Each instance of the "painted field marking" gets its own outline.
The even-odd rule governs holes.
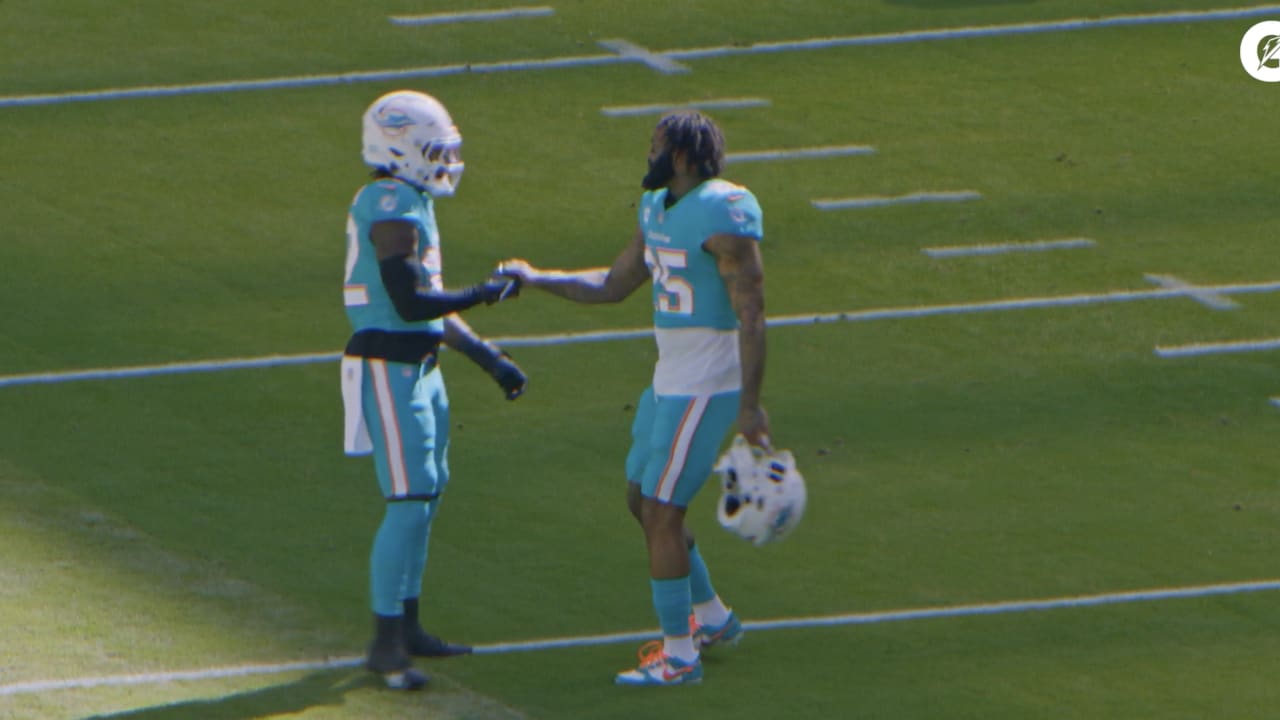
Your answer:
[[[216,371],[262,368],[307,364],[339,360],[342,354],[338,352],[279,355],[146,365],[111,368],[105,368],[0,376],[0,387],[37,384],[47,384],[91,380],[121,379]]]
[[[1157,346],[1154,351],[1157,356],[1167,358],[1185,357],[1275,350],[1280,349],[1280,338],[1212,343],[1198,343],[1175,346]]]
[[[775,630],[872,624],[1084,608],[1131,603],[1200,598],[1280,590],[1280,579],[1116,592],[1090,595],[905,609],[871,612],[785,618],[742,623],[745,629],[757,632]],[[235,666],[181,671],[20,682],[0,685],[0,696],[103,687],[114,687],[276,674],[286,672],[356,667],[364,663],[362,655],[313,661]],[[656,628],[622,633],[554,638],[526,641],[474,645],[475,655],[501,654],[637,642],[652,639],[658,634]]]
[[[921,248],[924,254],[936,258],[998,254],[1016,252],[1036,252],[1052,250],[1092,247],[1097,244],[1094,240],[1086,238],[1071,238],[1067,239],[1021,242],[931,247]]]
[[[873,146],[859,145],[838,145],[834,146],[819,146],[813,147],[728,153],[725,157],[726,163],[738,163],[783,160],[808,159],[816,159],[847,156],[862,156],[875,154],[876,150]]]
[[[597,44],[616,53],[623,58],[638,61],[664,74],[682,74],[692,72],[689,67],[673,60],[668,55],[661,53],[656,53],[624,39],[600,39]]]
[[[976,191],[966,190],[964,191],[918,192],[895,196],[867,196],[839,199],[815,199],[810,202],[817,209],[828,211],[833,210],[860,209],[893,205],[938,202],[961,202],[981,199],[982,195]]]
[[[1186,288],[1160,288],[1156,289],[1111,291],[1102,293],[1018,298],[978,302],[884,308],[831,313],[779,316],[768,319],[767,326],[772,327],[870,321],[1113,303],[1186,297]],[[27,385],[188,373],[283,366],[337,361],[341,353],[329,352],[199,361],[127,367],[34,373],[0,376],[0,388]],[[652,328],[627,329],[490,338],[497,344],[510,347],[536,347],[649,338],[654,334]],[[1280,281],[1203,286],[1197,288],[1225,295],[1241,293],[1270,293],[1280,291]]]
[[[1187,297],[1215,310],[1227,310],[1236,309],[1240,306],[1231,299],[1223,297],[1211,291],[1197,287],[1175,276],[1156,274],[1145,274],[1144,277],[1147,281],[1162,287],[1180,289],[1185,290]]]
[[[768,99],[747,97],[745,98],[731,98],[700,100],[695,101],[655,104],[620,106],[608,106],[601,108],[601,114],[610,117],[626,117],[639,116],[662,113],[680,109],[738,109],[760,107],[772,105]]]
[[[545,6],[520,7],[498,10],[491,10],[437,13],[417,15],[405,15],[389,16],[389,20],[394,24],[404,26],[414,26],[479,21],[491,21],[520,18],[549,16],[555,13],[554,8]]]
[[[195,681],[277,674],[290,672],[335,669],[360,666],[364,660],[363,656],[328,659],[319,661],[306,661],[271,664],[258,664],[201,669],[197,670],[161,672],[54,680],[33,681],[0,685],[0,697],[4,696],[101,687],[119,687],[187,681]]]
[[[0,108],[136,98],[149,98],[268,89],[309,87],[445,76],[472,73],[490,73],[584,67],[635,61],[616,54],[518,60],[484,63],[463,63],[392,70],[363,71],[318,75],[289,76],[252,80],[149,86],[55,93],[0,96]],[[1096,28],[1188,23],[1242,19],[1280,13],[1280,4],[1227,9],[1110,16],[1109,17],[952,28],[866,35],[840,36],[739,46],[724,46],[668,51],[660,55],[670,61],[860,46],[869,46],[945,40],[1073,31]]]

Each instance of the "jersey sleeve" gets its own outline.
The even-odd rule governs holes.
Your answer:
[[[721,197],[714,218],[712,230],[713,234],[729,234],[755,238],[759,241],[763,239],[762,209],[752,192],[740,187],[733,187]]]
[[[366,186],[356,201],[360,214],[370,223],[399,220],[404,219],[420,205],[420,199],[416,191],[405,183],[390,181],[378,181]]]

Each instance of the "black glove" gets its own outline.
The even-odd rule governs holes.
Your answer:
[[[482,284],[476,286],[484,303],[490,305],[516,297],[519,292],[521,283],[518,278],[506,276],[491,277]]]
[[[528,380],[526,375],[515,363],[511,356],[505,352],[501,352],[488,371],[503,390],[507,400],[513,400],[519,397],[526,389]]]

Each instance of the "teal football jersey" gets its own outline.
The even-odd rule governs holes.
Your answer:
[[[372,329],[427,332],[443,335],[444,320],[440,318],[428,321],[408,322],[400,317],[382,282],[378,262],[370,236],[370,228],[376,222],[390,220],[406,221],[415,224],[418,230],[419,285],[424,288],[443,289],[439,235],[434,214],[433,201],[429,196],[398,180],[381,179],[364,186],[353,199],[348,216],[346,270],[344,285],[344,303],[353,331]]]
[[[703,250],[702,244],[714,234],[730,234],[763,239],[762,211],[754,195],[745,188],[721,179],[711,179],[696,187],[670,208],[664,208],[666,188],[644,193],[638,210],[639,224],[645,240],[645,262],[651,272],[655,328],[709,328],[719,330],[732,330],[738,328],[738,321],[713,255]]]

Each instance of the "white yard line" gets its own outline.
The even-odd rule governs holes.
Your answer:
[[[1157,346],[1154,351],[1157,356],[1164,358],[1169,358],[1264,351],[1280,349],[1280,338],[1209,343],[1197,343],[1174,346]]]
[[[610,117],[630,117],[664,113],[675,110],[682,109],[712,110],[719,109],[739,109],[770,106],[770,101],[762,98],[745,97],[743,98],[733,98],[711,99],[682,102],[616,106],[608,106],[601,108],[601,114]]]
[[[1188,297],[1188,287],[1136,290],[1123,290],[1100,293],[1003,299],[980,302],[884,308],[829,313],[778,316],[768,319],[769,327],[872,321],[1102,304]],[[290,355],[274,355],[124,367],[0,375],[0,388],[17,386],[91,380],[100,380],[186,373],[259,368],[337,361],[341,353],[327,352]],[[650,338],[653,333],[651,327],[491,338],[494,342],[507,347],[546,346]],[[1280,280],[1272,282],[1195,286],[1197,290],[1222,295],[1249,293],[1270,293],[1280,291]]]
[[[497,10],[451,12],[414,15],[398,15],[387,18],[394,24],[404,26],[416,26],[480,21],[484,22],[510,19],[547,16],[555,14],[554,8],[546,6],[520,7]]]
[[[1086,29],[1236,20],[1280,14],[1280,4],[1210,10],[1121,15],[1096,18],[1078,18],[1050,21],[926,30],[866,35],[838,36],[766,43],[744,46],[721,46],[659,52],[644,50],[645,56],[629,57],[614,54],[517,60],[483,63],[464,63],[396,69],[188,84],[147,86],[53,93],[0,96],[0,108],[140,98],[148,98],[267,89],[310,87],[457,75],[571,68],[642,61],[665,65],[678,61],[731,56],[825,49],[1075,31]]]
[[[939,258],[1000,254],[1018,252],[1038,252],[1052,250],[1092,247],[1096,245],[1095,240],[1084,238],[1065,239],[1021,242],[930,247],[922,248],[922,252],[930,257]]]
[[[802,628],[862,625],[896,622],[1100,607],[1111,605],[1201,598],[1280,590],[1280,580],[1253,581],[1189,586],[985,603],[888,610],[884,611],[783,618],[745,622],[744,629],[753,632]],[[360,655],[340,658],[272,664],[260,664],[152,673],[28,681],[0,684],[0,696],[103,687],[115,687],[276,674],[289,672],[357,667],[364,661]],[[658,630],[650,629],[610,634],[546,638],[537,640],[482,644],[474,646],[475,655],[501,654],[637,642],[654,638]]]
[[[1167,288],[1183,289],[1189,297],[1206,306],[1216,310],[1229,310],[1238,308],[1239,304],[1228,298],[1223,297],[1210,291],[1195,286],[1175,276],[1158,274],[1145,274],[1144,278],[1149,282]]]
[[[597,44],[616,53],[624,59],[638,61],[663,74],[685,74],[691,71],[689,67],[674,60],[667,54],[657,53],[624,39],[600,39]]]
[[[947,191],[933,192],[929,191],[915,192],[897,196],[866,196],[838,199],[815,199],[810,202],[815,208],[826,211],[836,210],[861,209],[894,205],[942,202],[961,202],[981,199],[982,195],[978,191],[965,190],[961,191]]]
[[[876,153],[876,149],[872,146],[862,145],[836,145],[783,149],[738,152],[726,154],[725,159],[727,163],[737,163],[784,160],[811,159],[820,159],[834,157],[871,155]]]

